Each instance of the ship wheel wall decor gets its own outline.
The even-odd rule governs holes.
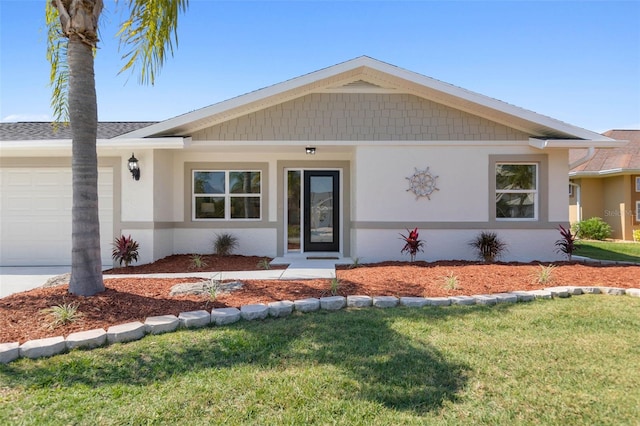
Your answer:
[[[439,176],[434,176],[429,170],[429,166],[425,170],[421,170],[414,168],[415,172],[412,176],[404,178],[409,181],[410,188],[405,191],[410,191],[414,193],[417,200],[421,197],[426,197],[430,200],[431,194],[435,191],[440,191],[436,186],[436,180]]]

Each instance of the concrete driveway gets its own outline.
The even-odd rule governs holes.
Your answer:
[[[14,267],[3,267],[0,267],[0,297],[5,297],[12,294],[29,290],[42,286],[47,280],[53,277],[70,272],[71,266],[64,266]]]

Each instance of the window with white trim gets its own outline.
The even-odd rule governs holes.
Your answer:
[[[636,222],[640,222],[640,201],[636,201]]]
[[[539,196],[538,191],[538,163],[507,163],[499,162],[495,164],[496,186],[496,220],[538,220],[538,200]]]
[[[194,170],[192,176],[192,208],[194,220],[261,220],[261,192],[261,171],[257,170]]]
[[[638,177],[635,177],[635,190],[636,192],[640,192],[640,177],[636,176]]]

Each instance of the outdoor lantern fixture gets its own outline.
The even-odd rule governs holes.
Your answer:
[[[134,180],[138,181],[140,178],[140,169],[138,164],[138,160],[132,152],[132,156],[129,158],[128,163],[128,168],[131,173]]]
[[[315,155],[316,151],[316,148],[314,147],[306,147],[306,149],[305,150],[307,155]]]

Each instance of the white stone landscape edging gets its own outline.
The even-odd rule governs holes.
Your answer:
[[[567,298],[573,295],[590,294],[602,294],[606,295],[640,297],[640,288],[625,289],[621,288],[585,286],[566,286],[564,287],[550,287],[542,290],[518,291],[507,293],[489,294],[469,296],[425,297],[364,296],[358,295],[346,296],[336,296],[298,300],[246,305],[239,308],[223,308],[213,309],[210,313],[205,310],[193,311],[181,313],[177,316],[171,315],[156,316],[147,318],[144,323],[138,321],[109,327],[107,331],[100,329],[72,333],[66,338],[59,336],[27,341],[21,345],[17,342],[0,343],[0,363],[9,363],[21,357],[33,359],[52,356],[77,348],[91,349],[107,344],[128,342],[140,339],[148,334],[157,334],[174,331],[179,328],[200,328],[211,324],[221,326],[234,323],[243,319],[247,321],[266,319],[268,315],[274,318],[289,316],[294,310],[302,313],[320,310],[335,311],[345,308],[364,308],[368,307],[385,308],[400,306],[418,308],[429,306],[472,305],[490,305],[531,301],[539,298],[544,299]]]

